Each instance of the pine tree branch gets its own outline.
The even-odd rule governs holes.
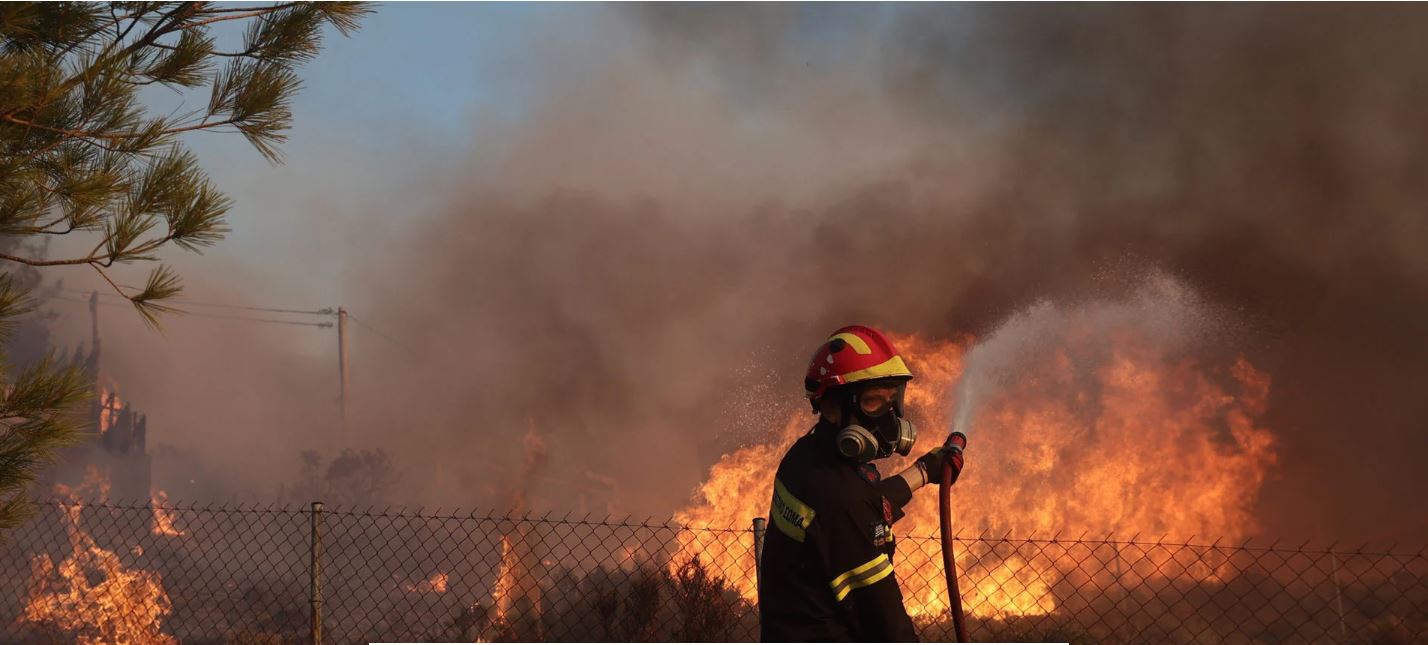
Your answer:
[[[49,187],[45,182],[31,176],[30,179],[31,184],[37,188],[50,194],[58,196],[62,193],[57,189]],[[38,229],[16,229],[16,231],[25,232],[42,232]]]
[[[117,16],[114,11],[114,6],[112,3],[109,8],[111,17],[111,22],[97,27],[84,36],[65,48],[56,53],[56,57],[61,58],[67,55],[80,45],[86,43],[94,36],[112,26],[116,27],[116,39],[121,40],[129,32],[126,30],[122,33],[119,32],[117,27],[122,21],[131,17],[136,18],[148,12],[142,11],[135,13],[122,16]]]
[[[140,22],[140,18],[151,12],[146,10],[127,15],[124,17],[131,19],[129,25],[121,32],[116,31],[116,38],[114,42],[114,46],[118,46]]]
[[[212,51],[207,53],[210,55],[224,57],[230,57],[235,58],[240,57],[261,60],[261,57],[256,55],[254,51],[248,50],[238,52],[228,52]],[[176,47],[159,43],[154,43],[152,47],[165,50],[173,51],[177,51]]]
[[[43,99],[34,105],[19,105],[3,116],[8,117],[27,109],[38,111],[69,92],[77,84],[87,79],[89,75],[131,55],[150,45],[159,38],[180,28],[176,22],[166,26],[167,22],[178,20],[185,9],[192,9],[191,3],[181,3],[171,11],[165,14],[142,36],[118,52],[111,53],[114,47],[120,46],[127,35],[140,21],[136,17],[120,37],[100,51],[93,62],[82,71],[68,78],[51,89]],[[137,15],[142,16],[145,11]]]
[[[24,161],[18,165],[23,166],[27,165],[41,155],[46,153],[54,149],[65,142],[67,140],[62,138],[58,138],[45,146],[36,150],[28,155]]]
[[[265,7],[250,6],[246,7],[235,7],[215,9],[206,9],[201,13],[208,14],[215,14],[232,13],[253,11],[261,9],[284,9],[294,7],[302,4],[298,2],[289,2]]]
[[[105,236],[88,254],[89,257],[93,257],[97,254],[99,250],[107,245],[113,237],[113,231],[108,231]]]
[[[122,21],[115,9],[116,5],[112,2],[109,6],[109,13],[111,17],[111,21],[110,25],[114,27],[116,40],[122,40],[123,34],[120,25]]]
[[[94,264],[89,265],[94,268],[97,273],[113,288],[116,293],[126,299],[130,299],[128,295],[124,294],[120,286],[113,281],[102,268]]]
[[[55,143],[60,144],[71,141],[75,141],[109,152],[123,152],[119,149],[108,146],[101,142],[90,138],[80,137],[71,137],[67,139],[58,139]]]
[[[152,79],[140,81],[131,80],[125,79],[126,83],[136,86],[147,86],[152,85],[158,83],[162,83],[163,81],[156,79]]]
[[[267,15],[279,11],[284,6],[275,6],[271,8],[232,15],[215,17],[205,20],[185,24],[179,29],[187,30],[201,27],[218,22],[237,20]]]
[[[192,15],[196,7],[196,3],[182,2],[166,13],[142,36],[119,52],[116,58],[124,58],[153,43],[163,36],[173,32],[180,28],[181,21]]]
[[[126,250],[122,255],[126,257],[131,256],[141,256],[146,253],[156,250],[163,245],[174,239],[172,229],[170,232],[164,236],[139,245],[131,249]],[[103,266],[110,266],[113,260],[122,254],[111,254],[106,260],[111,262]]]
[[[162,131],[162,134],[172,134],[220,127],[226,125],[231,125],[236,123],[240,120],[235,118],[232,118],[221,121],[211,122],[202,121],[196,124],[166,129]]]
[[[0,260],[6,260],[30,266],[68,266],[86,264],[97,261],[97,259],[92,257],[58,260],[41,260],[0,253]]]
[[[114,253],[96,254],[98,249],[102,247],[112,238],[112,234],[104,239],[87,257],[56,260],[43,260],[18,256],[4,253],[0,253],[0,260],[5,260],[36,267],[49,266],[71,266],[87,264],[93,264],[107,268],[112,266],[115,261],[123,258],[134,259],[158,248],[174,239],[172,233],[149,241],[130,249],[126,249],[121,253]]]
[[[121,140],[134,137],[138,135],[96,133],[49,126],[42,124],[36,123],[7,114],[0,118],[11,123],[77,138],[90,139]]]
[[[72,223],[68,228],[62,231],[50,230],[43,230],[33,231],[34,233],[52,235],[65,235],[73,232],[77,229]]]
[[[52,127],[8,115],[1,117],[6,121],[20,125],[34,128],[81,139],[93,139],[119,141],[134,139],[149,135],[133,133],[110,134]],[[228,119],[223,121],[209,122],[204,121],[190,125],[164,129],[158,133],[163,135],[180,133],[229,125],[236,123],[240,119]],[[114,151],[110,147],[104,149]]]
[[[62,215],[48,223],[40,226],[18,227],[6,230],[6,234],[14,235],[41,234],[63,235],[75,231],[75,226],[71,223],[69,228],[63,231],[49,230],[53,227],[69,220],[69,215]],[[36,180],[33,183],[38,187],[52,194],[59,195],[59,191],[51,188]]]

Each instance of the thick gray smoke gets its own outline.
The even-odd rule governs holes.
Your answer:
[[[995,322],[1041,298],[1123,294],[1148,273],[1165,271],[1244,321],[1252,333],[1222,343],[1226,357],[1241,351],[1274,378],[1268,424],[1284,439],[1282,470],[1265,492],[1260,513],[1272,531],[1312,533],[1306,509],[1338,533],[1379,535],[1427,530],[1398,523],[1426,483],[1412,456],[1425,447],[1427,351],[1420,322],[1428,315],[1423,110],[1428,104],[1421,8],[1079,7],[934,7],[877,11],[668,7],[600,16],[593,24],[620,45],[592,59],[573,52],[548,64],[574,66],[521,126],[475,155],[470,179],[378,283],[383,323],[425,342],[420,357],[411,400],[434,416],[411,430],[420,441],[450,442],[455,455],[509,453],[527,416],[551,436],[552,473],[551,501],[613,480],[610,497],[640,509],[676,504],[719,451],[752,438],[742,432],[797,408],[799,372],[814,340],[853,320],[931,335],[986,334]]]
[[[1422,538],[1426,474],[1417,462],[1428,447],[1428,349],[1422,321],[1428,320],[1428,145],[1428,43],[1424,7],[1101,6],[762,7],[571,8],[581,18],[551,29],[543,56],[511,63],[541,82],[514,126],[480,129],[467,165],[437,169],[447,187],[412,231],[351,233],[350,281],[366,300],[350,305],[405,348],[356,332],[367,368],[354,372],[357,421],[342,441],[389,447],[406,468],[400,498],[430,504],[496,504],[520,475],[522,437],[532,425],[544,437],[550,463],[528,501],[533,506],[663,514],[679,506],[718,455],[800,409],[801,370],[816,341],[840,325],[857,322],[934,336],[987,335],[998,322],[1044,298],[1124,297],[1149,274],[1169,274],[1249,329],[1215,346],[1229,357],[1241,352],[1273,378],[1267,424],[1282,440],[1280,471],[1264,492],[1259,511],[1270,532],[1310,536],[1319,520],[1333,534]]]
[[[1428,220],[1415,205],[1425,201],[1424,126],[1413,117],[1428,101],[1421,8],[1364,11],[1325,7],[1285,11],[1240,6],[1220,13],[1184,7],[1078,7],[1039,11],[1000,8],[960,17],[926,11],[902,23],[895,90],[931,120],[939,113],[981,111],[1004,132],[989,151],[1002,168],[969,238],[999,265],[980,276],[962,304],[979,309],[1044,291],[1070,289],[1109,259],[1144,258],[1183,277],[1224,307],[1240,311],[1260,332],[1245,350],[1274,380],[1268,424],[1284,439],[1281,477],[1268,486],[1260,508],[1267,525],[1284,532],[1312,533],[1306,517],[1322,517],[1338,534],[1423,537],[1422,504],[1412,494],[1426,483],[1409,455],[1424,449],[1428,406],[1419,394],[1428,383],[1428,347],[1420,330],[1428,310]]]

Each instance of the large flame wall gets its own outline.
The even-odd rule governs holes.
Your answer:
[[[1243,537],[1257,530],[1251,508],[1266,472],[1275,460],[1273,436],[1257,422],[1265,410],[1269,379],[1242,358],[1219,366],[1179,357],[1128,331],[1091,363],[1074,357],[1084,339],[1071,332],[1018,380],[980,404],[968,451],[968,465],[954,492],[955,524],[960,535],[1007,534],[1017,537],[1091,534]],[[813,417],[801,414],[772,429],[770,443],[742,448],[721,458],[699,490],[698,501],[678,514],[677,520],[690,526],[737,527],[767,513],[773,473],[786,447],[812,425]],[[913,457],[935,447],[947,434],[954,411],[952,395],[970,340],[942,341],[900,335],[894,339],[918,375],[908,388],[909,415],[921,430]],[[1027,562],[1012,556],[996,566],[977,562],[985,588],[963,589],[968,602],[984,617],[1046,613],[1056,607],[1048,586],[1073,567]],[[930,488],[918,492],[896,529],[899,536],[934,536],[938,530],[935,492]],[[941,576],[941,562],[931,550],[903,549],[895,562],[899,578]],[[921,596],[906,599],[911,614],[942,613],[947,607],[939,585],[929,585]],[[728,570],[740,570],[738,550],[710,549],[686,533],[685,552],[700,552]],[[746,598],[754,599],[754,579],[733,580]],[[907,459],[882,466],[885,477],[902,469]]]

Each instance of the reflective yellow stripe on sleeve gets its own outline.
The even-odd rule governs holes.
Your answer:
[[[893,572],[892,563],[886,554],[879,554],[877,557],[838,576],[830,584],[837,600],[841,601],[854,589],[871,585],[885,578]]]
[[[791,494],[784,486],[780,480],[776,479],[770,514],[776,527],[783,533],[792,539],[800,543],[805,540],[807,528],[814,518],[815,514],[813,509]]]

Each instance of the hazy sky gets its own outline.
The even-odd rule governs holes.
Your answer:
[[[186,139],[220,188],[236,202],[227,219],[233,231],[219,244],[200,256],[172,250],[162,258],[182,272],[191,299],[307,309],[354,303],[364,285],[349,279],[356,263],[371,265],[377,259],[352,255],[354,238],[378,239],[439,207],[433,197],[499,163],[512,135],[528,125],[533,105],[600,75],[624,59],[648,55],[648,39],[619,7],[595,4],[414,2],[381,6],[352,38],[329,32],[322,55],[299,70],[304,84],[293,105],[294,121],[280,164],[270,164],[236,134],[198,133]],[[754,34],[779,40],[778,59],[798,61],[812,72],[851,71],[856,84],[874,86],[881,82],[872,68],[858,72],[897,8],[889,5],[819,5],[777,9],[777,34]],[[750,108],[737,125],[755,139],[778,130],[777,105],[761,111],[764,87],[712,76],[681,81],[721,86]],[[92,272],[76,270],[54,274],[76,289],[103,286]],[[162,87],[148,90],[148,102],[165,112],[184,98]],[[139,267],[120,274],[125,284],[137,284],[148,268]],[[680,72],[693,75],[726,73],[693,63]],[[314,347],[299,333],[292,350]],[[731,52],[759,68],[753,53]],[[216,32],[221,43],[237,31]],[[757,8],[751,15],[758,19],[772,12]],[[207,324],[183,318],[173,324]],[[224,282],[221,292],[210,278]]]
[[[604,12],[601,8],[530,3],[416,3],[380,7],[351,39],[329,30],[322,55],[299,70],[304,85],[293,104],[294,122],[279,165],[267,162],[237,134],[199,133],[185,139],[220,188],[236,202],[227,219],[232,231],[223,241],[200,256],[171,250],[162,258],[184,273],[188,299],[310,309],[349,303],[360,286],[342,280],[351,258],[347,253],[352,228],[380,233],[398,228],[430,208],[420,187],[450,180],[454,167],[468,163],[480,145],[479,132],[492,131],[491,146],[500,145],[494,134],[520,123],[529,102],[550,80],[531,75],[530,60],[549,52],[553,43],[584,39],[578,47],[603,47],[582,24]],[[147,92],[149,103],[164,112],[185,98],[161,86]],[[91,271],[54,273],[72,287],[89,289],[103,284]],[[139,282],[147,269],[140,267],[121,273],[127,285]],[[297,331],[295,350],[315,346]],[[227,283],[222,293],[211,291],[210,276]],[[171,324],[213,324],[184,318]],[[231,31],[216,33],[220,39],[234,37]],[[230,282],[240,276],[249,288]]]
[[[201,259],[175,252],[163,258],[199,279],[215,259],[253,273],[253,279],[285,283],[274,293],[272,283],[254,291],[256,300],[289,306],[330,305],[350,301],[353,285],[343,284],[347,228],[394,229],[431,207],[421,186],[451,181],[456,165],[469,173],[478,159],[498,159],[507,134],[523,126],[534,103],[625,56],[639,56],[644,50],[616,7],[591,4],[414,2],[381,6],[351,39],[330,32],[321,56],[300,69],[304,87],[294,102],[294,123],[280,165],[269,164],[238,136],[203,133],[186,139],[219,186],[236,201],[228,219],[233,232]],[[850,52],[875,42],[895,8],[883,4],[790,8],[781,21],[783,55],[815,68],[859,64]],[[157,87],[149,92],[150,103],[167,110],[177,99],[172,91]],[[75,286],[97,285],[97,279],[78,271],[64,277]],[[748,119],[757,121],[759,95],[751,93]],[[202,284],[195,281],[187,296],[203,299]],[[295,262],[305,269],[300,279],[289,270]],[[871,74],[860,81],[875,85],[879,80]]]

